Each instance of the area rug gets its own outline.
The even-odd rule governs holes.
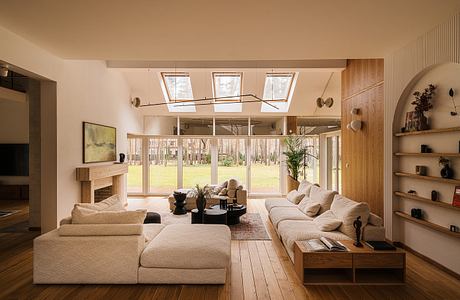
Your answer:
[[[232,240],[271,240],[266,230],[262,220],[259,213],[247,213],[240,217],[240,224],[232,225],[229,226],[230,230],[231,230]],[[186,215],[175,215],[171,213],[161,213],[162,220],[162,224],[168,225],[171,224],[191,224],[191,214],[187,213]]]

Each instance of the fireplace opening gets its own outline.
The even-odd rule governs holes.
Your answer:
[[[113,192],[112,185],[106,187],[94,190],[94,200],[95,202],[99,202],[108,198],[113,195]]]

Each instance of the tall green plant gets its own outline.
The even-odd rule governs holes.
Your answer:
[[[289,175],[296,180],[298,180],[307,150],[303,145],[301,137],[293,135],[286,137],[285,141],[286,149],[283,153],[286,157],[286,162],[288,170]]]

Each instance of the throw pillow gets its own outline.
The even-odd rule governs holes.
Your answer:
[[[321,205],[318,203],[309,203],[306,205],[300,210],[305,214],[310,217],[315,217],[320,209]]]
[[[239,184],[237,180],[235,179],[231,179],[228,181],[227,188],[229,190],[236,190],[238,188]]]
[[[320,203],[321,207],[319,211],[319,215],[330,209],[332,201],[333,201],[334,197],[337,193],[337,192],[321,188],[315,185],[314,184],[311,188],[310,193],[310,199],[315,203]]]
[[[299,191],[295,190],[289,192],[286,197],[287,197],[287,200],[295,204],[298,204],[305,196],[305,194],[301,194]]]
[[[298,188],[297,189],[299,192],[304,194],[308,196],[310,195],[310,191],[313,184],[308,181],[304,179],[304,180],[301,181]]]
[[[226,196],[228,192],[228,189],[227,188],[223,188],[219,193],[219,196]]]
[[[319,216],[314,219],[313,221],[319,230],[327,232],[332,231],[338,228],[342,223],[334,214],[332,211],[328,210]]]
[[[230,190],[230,188],[227,192],[227,196],[230,198],[236,198],[236,191],[238,190],[232,190],[234,189]]]
[[[148,210],[124,211],[97,211],[76,206],[72,211],[72,223],[75,224],[143,224]]]
[[[125,209],[119,197],[119,195],[114,195],[112,196],[99,202],[93,204],[85,203],[78,203],[74,205],[76,206],[96,211],[121,211],[125,210]]]
[[[356,237],[356,231],[353,225],[358,216],[361,216],[362,229],[366,226],[369,218],[369,206],[364,202],[357,202],[338,194],[335,196],[331,206],[331,210],[342,222],[342,224],[338,230],[342,232],[353,239],[357,238]]]

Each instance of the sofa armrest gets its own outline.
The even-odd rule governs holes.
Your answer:
[[[143,233],[143,224],[64,224],[58,228],[58,232],[60,236],[119,236],[142,235]]]
[[[236,196],[238,204],[248,205],[247,204],[247,190],[243,190],[245,189],[241,190],[237,190],[236,192]]]
[[[385,228],[382,226],[375,226],[371,224],[367,224],[363,229],[363,240],[368,241],[384,241],[385,239]]]
[[[140,255],[145,245],[145,235],[115,236],[60,236],[56,229],[34,239],[33,264],[33,282],[37,284],[83,284],[87,283],[98,284],[130,284],[137,283],[137,277]]]

